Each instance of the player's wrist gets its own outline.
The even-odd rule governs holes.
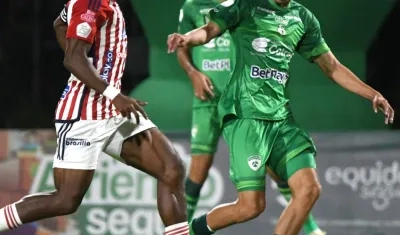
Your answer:
[[[379,98],[384,98],[379,92],[375,92],[371,94],[370,94],[368,98],[368,99],[372,101]]]
[[[188,69],[187,68],[186,72],[189,77],[193,74],[197,72],[197,70],[193,67]]]
[[[103,95],[112,101],[113,100],[120,94],[120,91],[118,89],[111,85],[108,85],[106,89],[104,90]]]

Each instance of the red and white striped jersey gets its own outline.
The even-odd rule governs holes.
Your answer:
[[[127,53],[127,38],[124,18],[119,6],[115,0],[71,0],[60,14],[60,18],[68,23],[67,38],[75,38],[86,41],[92,44],[92,48],[88,56],[91,60],[100,77],[119,90],[121,87],[121,78],[124,71]],[[100,120],[109,118],[118,115],[119,113],[109,99],[94,90],[87,87],[77,78],[72,73],[58,103],[55,117],[56,121],[95,120]]]

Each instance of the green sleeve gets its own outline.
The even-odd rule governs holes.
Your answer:
[[[189,2],[185,2],[185,3],[180,10],[179,16],[178,33],[183,34],[184,34],[192,30],[196,29],[196,27],[193,16],[193,11],[191,6]]]
[[[305,18],[303,22],[305,25],[305,33],[303,37],[297,46],[296,51],[304,58],[312,62],[315,58],[331,50],[330,49],[323,38],[319,22],[315,16],[310,12],[308,11]]]
[[[247,0],[227,0],[222,3],[213,9],[208,13],[208,19],[218,25],[221,32],[231,29],[238,25],[239,22],[243,19],[244,15],[247,11],[246,12],[247,4]]]

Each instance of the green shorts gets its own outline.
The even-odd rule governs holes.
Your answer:
[[[191,151],[192,155],[211,154],[215,154],[218,142],[221,135],[221,128],[220,121],[218,115],[216,106],[206,106],[204,107],[198,107],[193,109],[192,114],[191,144]]]
[[[233,118],[225,122],[223,126],[223,134],[230,151],[230,177],[238,191],[264,191],[265,187],[266,167],[270,168],[281,180],[286,181],[297,171],[304,168],[315,168],[316,166],[314,157],[316,153],[316,149],[310,136],[298,126],[292,117],[281,121],[271,121],[251,119],[241,119]]]

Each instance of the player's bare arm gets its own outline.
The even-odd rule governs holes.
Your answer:
[[[62,20],[61,20],[60,16],[54,21],[53,26],[56,36],[58,43],[62,50],[65,52],[66,44],[66,35],[68,27],[68,25]]]
[[[93,45],[82,40],[74,38],[68,38],[66,41],[66,47],[64,59],[64,66],[80,80],[86,85],[100,93],[103,93],[109,85],[105,80],[101,79],[99,74],[95,69],[87,56],[91,47]]]
[[[135,115],[137,124],[139,121],[139,116],[138,112],[147,118],[147,116],[141,106],[145,104],[145,103],[137,101],[123,95],[111,87],[105,80],[101,79],[100,75],[96,70],[87,56],[92,45],[92,44],[82,40],[74,38],[66,38],[66,48],[64,58],[64,66],[81,81],[90,88],[95,90],[100,93],[105,95],[107,98],[111,99],[113,103],[123,116],[131,117],[131,112]],[[112,92],[108,92],[107,88]]]
[[[388,102],[380,93],[369,86],[362,81],[352,72],[346,67],[339,62],[332,52],[327,52],[315,59],[315,61],[327,76],[344,88],[356,94],[372,101],[373,103],[373,108],[376,113],[380,109],[385,115],[385,124],[393,123],[394,119],[394,111]]]
[[[207,76],[198,70],[196,68],[193,64],[191,55],[191,51],[189,47],[188,46],[185,46],[178,48],[177,53],[178,62],[187,74],[188,76],[191,80],[193,84],[194,92],[196,97],[203,100],[207,99],[207,95],[208,96],[214,97],[213,88],[212,82],[210,80]]]
[[[189,32],[184,35],[175,33],[168,36],[167,45],[168,43],[168,53],[172,53],[176,51],[179,47],[182,47],[187,46],[187,47],[203,45],[207,43],[212,39],[218,36],[222,33],[218,25],[213,22],[209,22],[209,23],[203,26]]]

